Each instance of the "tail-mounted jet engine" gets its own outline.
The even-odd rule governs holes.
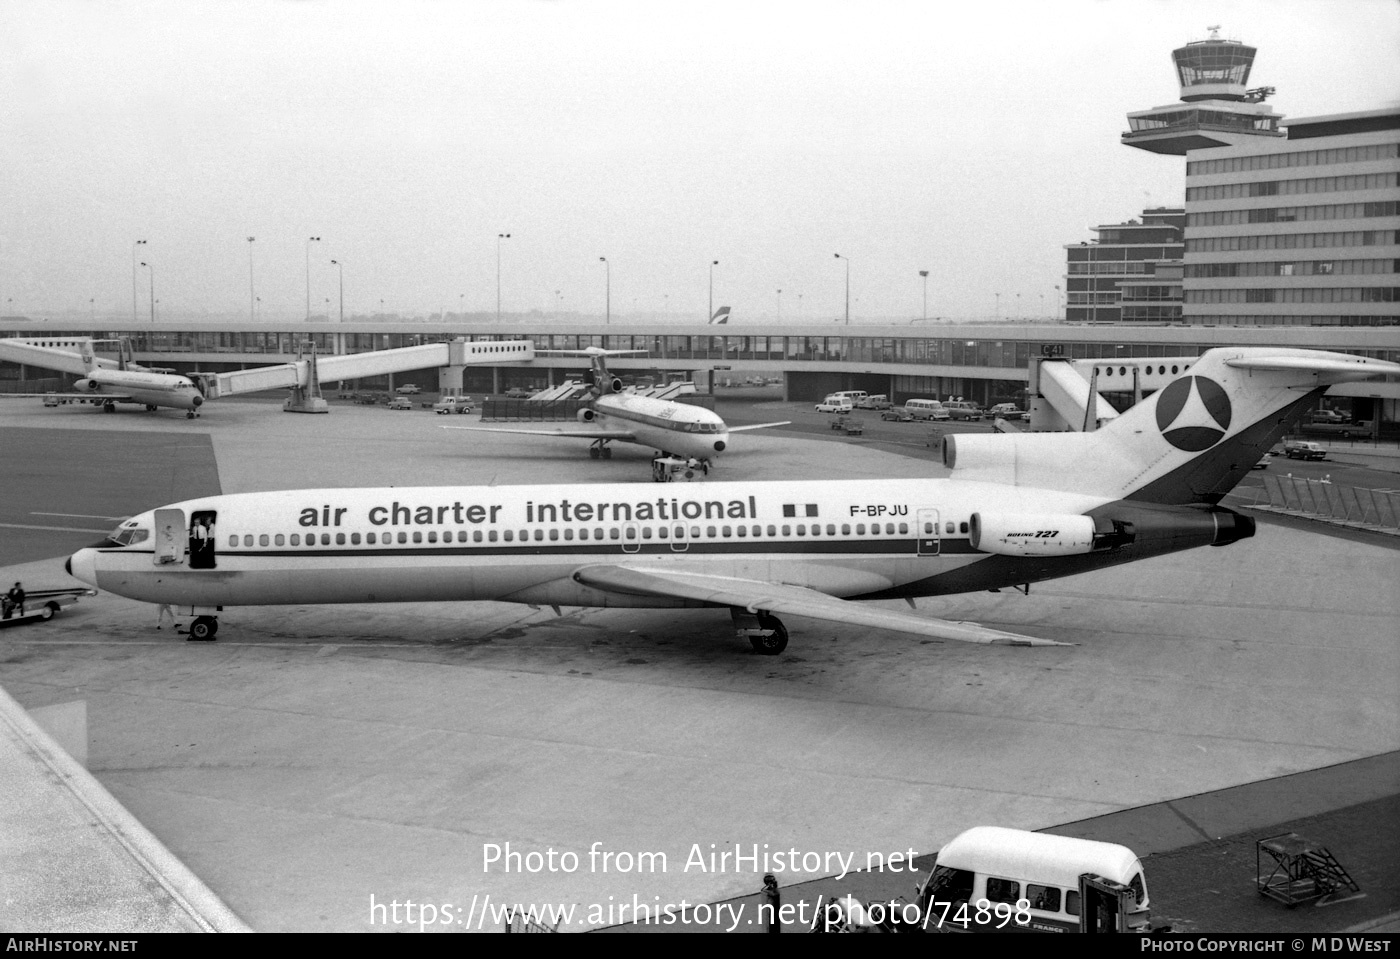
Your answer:
[[[970,544],[976,549],[991,553],[1012,556],[1067,556],[1120,548],[1133,542],[1136,534],[1133,523],[1106,518],[1072,514],[1049,515],[1004,513],[973,513],[970,525]]]

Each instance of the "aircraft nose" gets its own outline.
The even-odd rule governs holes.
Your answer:
[[[714,448],[716,452],[722,452],[726,447],[726,441],[722,440],[716,440],[714,444]]]
[[[70,575],[91,586],[96,586],[96,560],[97,552],[90,548],[84,548],[71,555],[65,564],[65,569]]]

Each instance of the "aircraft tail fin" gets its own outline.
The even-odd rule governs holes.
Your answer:
[[[1379,376],[1400,376],[1400,364],[1347,354],[1289,348],[1243,347],[1210,349],[1159,390],[1096,431],[1084,433],[1044,433],[1005,435],[948,435],[943,458],[958,478],[1093,494],[1160,504],[1216,503],[1246,475],[1253,466],[1331,385]]]
[[[715,310],[709,321],[709,325],[714,325],[727,324],[730,317],[731,308],[728,306],[722,306]]]

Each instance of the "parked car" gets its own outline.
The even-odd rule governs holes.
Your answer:
[[[1284,451],[1287,458],[1292,459],[1315,460],[1323,460],[1326,456],[1326,450],[1318,443],[1311,441],[1290,440],[1285,442]]]
[[[1330,410],[1318,410],[1312,413],[1310,418],[1310,422],[1316,424],[1340,424],[1349,422],[1351,417],[1343,412],[1329,409]]]
[[[944,404],[951,420],[981,420],[985,412],[976,403],[969,401],[950,401]]]
[[[1022,420],[1026,414],[1013,403],[1002,403],[994,406],[988,411],[987,415],[993,418],[1001,418],[1009,421]]]
[[[400,396],[388,401],[387,408],[393,410],[411,410],[413,406],[412,402],[405,397]]]
[[[885,394],[869,395],[857,401],[853,404],[858,408],[874,410],[887,410],[892,408],[893,404]]]
[[[505,398],[522,399],[527,399],[534,395],[536,391],[532,389],[523,387],[515,387],[507,390],[503,394]]]
[[[903,408],[893,408],[882,411],[881,415],[881,419],[886,421],[903,422],[911,422],[915,421],[915,417],[907,410]]]
[[[840,414],[849,413],[853,410],[853,404],[847,397],[832,395],[827,397],[822,401],[816,404],[815,408],[816,412],[836,413]]]
[[[467,396],[455,397],[444,397],[431,407],[435,413],[443,415],[456,413],[461,414],[471,413],[473,409],[471,398]]]
[[[415,384],[411,383],[406,383],[396,388],[395,392],[400,395],[412,395],[422,393],[421,389]]]

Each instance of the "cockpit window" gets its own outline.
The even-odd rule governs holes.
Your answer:
[[[125,527],[119,529],[111,535],[110,539],[118,546],[124,546],[138,544],[147,540],[150,534],[148,530],[135,527]]]

